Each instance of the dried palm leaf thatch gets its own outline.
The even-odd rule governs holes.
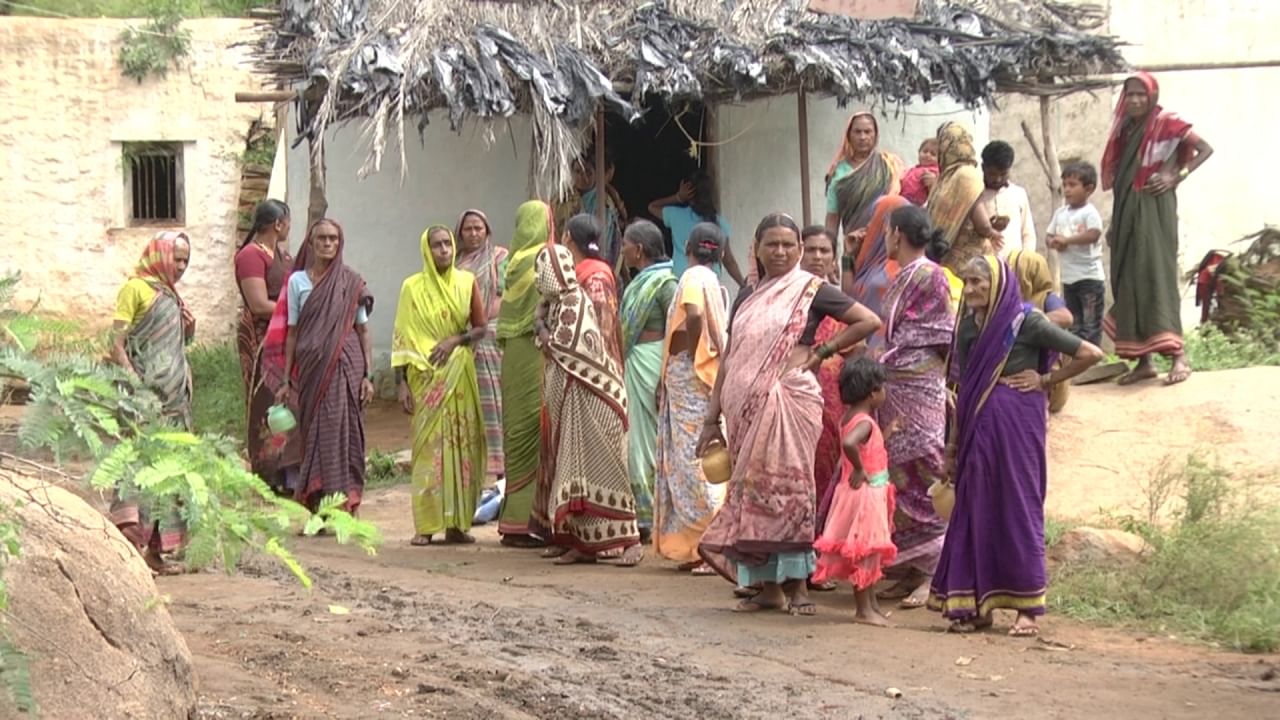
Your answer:
[[[1052,85],[1064,92],[1095,85],[1087,76],[1126,69],[1116,38],[1092,33],[1105,17],[1096,6],[1061,2],[997,0],[921,1],[916,19],[865,21],[808,11],[808,0],[282,0],[280,17],[262,26],[254,54],[260,71],[289,87],[307,86],[319,103],[300,103],[302,131],[319,138],[330,122],[366,118],[373,147],[363,172],[380,170],[388,138],[398,140],[404,173],[405,118],[413,115],[424,132],[429,109],[445,109],[455,131],[467,117],[491,122],[522,112],[533,116],[539,191],[567,186],[569,163],[579,153],[582,135],[598,106],[633,120],[639,104],[657,99],[673,107],[690,100],[709,103],[791,93],[801,87],[845,102],[873,98],[888,103],[904,103],[917,96],[949,95],[971,107],[991,102],[997,92]]]

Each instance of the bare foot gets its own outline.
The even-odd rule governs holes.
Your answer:
[[[1192,369],[1186,359],[1185,354],[1180,354],[1174,358],[1172,367],[1165,380],[1165,386],[1179,384],[1186,381],[1192,375]]]
[[[570,549],[558,557],[554,562],[555,565],[592,564],[597,562],[596,556],[583,553]]]
[[[854,622],[864,624],[880,627],[886,627],[891,628],[897,626],[876,609],[872,609],[866,612],[858,612],[854,618]]]
[[[988,616],[984,618],[971,618],[960,620],[954,620],[947,629],[947,632],[961,634],[969,634],[990,628],[993,622],[992,617]]]
[[[410,541],[410,545],[419,547],[432,545],[432,535],[426,534],[416,534]]]
[[[475,538],[471,535],[461,530],[455,529],[450,529],[446,531],[446,542],[456,544],[472,544],[476,542]]]
[[[1158,372],[1150,355],[1147,355],[1140,359],[1133,369],[1118,379],[1118,384],[1122,386],[1126,386],[1158,377]]]
[[[562,546],[547,546],[540,555],[540,556],[547,559],[558,558],[569,552],[569,548]]]

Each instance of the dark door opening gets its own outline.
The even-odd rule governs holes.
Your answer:
[[[704,106],[697,103],[689,103],[677,108],[669,108],[658,100],[644,104],[643,117],[633,125],[613,114],[606,117],[606,151],[614,163],[615,171],[612,183],[625,205],[629,218],[647,218],[662,227],[661,218],[649,215],[648,206],[653,200],[675,194],[681,182],[703,167],[704,159],[690,151],[696,146],[690,139],[701,142],[705,140],[707,118]],[[669,229],[663,228],[669,254],[672,246]]]

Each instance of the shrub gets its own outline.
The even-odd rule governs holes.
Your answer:
[[[193,382],[192,412],[196,431],[229,436],[238,439],[244,439],[246,431],[246,408],[239,356],[234,341],[225,343],[197,345],[189,349],[188,356]]]

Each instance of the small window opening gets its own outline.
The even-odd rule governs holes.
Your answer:
[[[181,224],[184,219],[182,156],[182,146],[178,143],[125,143],[123,152],[130,222],[134,225],[159,224]]]

